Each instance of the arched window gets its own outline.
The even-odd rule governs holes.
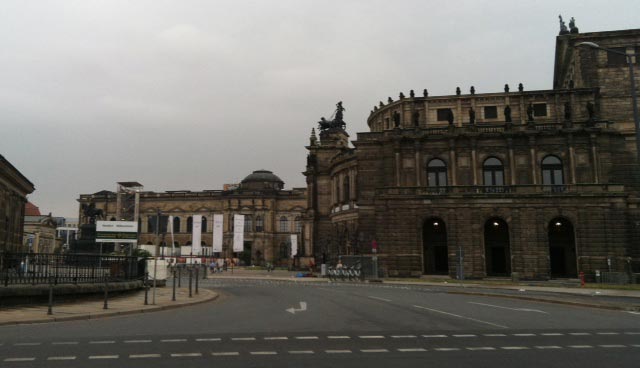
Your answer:
[[[180,225],[181,221],[179,217],[174,217],[173,220],[173,232],[175,233],[179,233],[180,231]]]
[[[203,233],[207,232],[207,220],[206,216],[202,216],[201,228],[201,232]]]
[[[483,166],[483,170],[484,186],[504,186],[504,167],[501,161],[494,157],[490,157],[485,160]]]
[[[156,216],[148,216],[147,223],[147,232],[150,233],[156,233],[157,229],[156,222]]]
[[[350,200],[350,179],[348,175],[346,175],[343,180],[343,194],[344,202],[349,202]]]
[[[189,216],[187,219],[187,232],[190,233],[193,231],[193,220],[192,216]]]
[[[543,185],[564,185],[563,176],[563,168],[562,161],[556,156],[550,155],[545,157],[542,161],[541,165],[542,173],[542,181]]]
[[[253,232],[252,225],[252,219],[250,215],[245,215],[244,218],[244,231],[247,232]]]
[[[256,227],[255,231],[258,232],[262,232],[264,229],[264,225],[263,218],[260,216],[256,216]]]
[[[438,187],[447,186],[447,170],[446,163],[441,160],[436,158],[429,161],[427,167],[427,182],[429,187]]]
[[[302,222],[300,216],[296,217],[294,221],[295,221],[295,225],[296,233],[302,233]]]
[[[289,227],[288,220],[286,216],[282,216],[280,219],[280,232],[289,232]]]

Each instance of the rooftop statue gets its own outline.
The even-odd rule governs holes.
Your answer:
[[[81,209],[82,207],[83,213],[88,220],[88,223],[93,224],[95,223],[97,217],[98,218],[104,218],[104,212],[102,209],[98,209],[96,208],[94,203],[91,203],[87,204],[82,204]]]
[[[559,15],[560,30],[559,35],[562,35],[569,34],[569,30],[568,30],[566,25],[561,15]]]
[[[336,104],[336,110],[334,114],[334,119],[330,121],[322,117],[318,124],[319,131],[322,132],[332,129],[346,129],[346,124],[343,119],[343,113],[346,109],[342,105],[342,100]]]
[[[569,25],[570,33],[575,34],[579,33],[579,29],[576,27],[575,23],[575,19],[572,17],[570,20]]]

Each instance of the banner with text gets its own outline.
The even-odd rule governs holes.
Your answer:
[[[242,252],[244,249],[244,215],[234,215],[234,229],[233,248],[233,252]]]
[[[223,218],[224,218],[222,214],[215,214],[213,218],[213,252],[222,252],[223,242]]]
[[[170,232],[171,240],[172,255],[174,254],[175,248],[175,242],[173,229],[173,225],[174,217],[172,216],[168,216],[168,222],[167,227]]]
[[[291,234],[291,258],[294,258],[298,253],[297,234]]]
[[[193,215],[192,230],[192,255],[200,255],[202,250],[201,243],[202,215]]]
[[[138,225],[137,221],[96,221],[96,242],[132,243],[137,243],[137,235]]]

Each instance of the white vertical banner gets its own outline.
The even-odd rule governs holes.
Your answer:
[[[201,243],[202,218],[201,215],[193,215],[192,220],[193,218],[192,227],[192,255],[200,255],[202,250]]]
[[[168,222],[167,226],[171,236],[171,242],[172,248],[171,246],[172,251],[171,255],[174,256],[175,254],[175,242],[174,238],[173,225],[174,217],[172,216],[168,216]]]
[[[213,247],[212,252],[222,252],[223,240],[223,220],[224,216],[221,214],[215,214],[213,217]]]
[[[234,217],[234,229],[233,248],[233,252],[242,252],[244,249],[244,215],[239,215],[235,214]]]
[[[291,239],[291,258],[294,258],[298,253],[297,234],[292,234],[290,235]]]

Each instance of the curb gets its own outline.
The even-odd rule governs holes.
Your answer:
[[[191,306],[217,300],[220,294],[211,290],[211,295],[201,300],[200,300],[178,304],[173,304],[151,307],[144,309],[135,309],[119,311],[80,315],[63,317],[43,318],[38,318],[29,320],[0,322],[0,326],[46,323],[85,320],[91,320],[117,316],[122,316],[143,313],[147,313],[175,309],[183,307]]]
[[[545,303],[566,305],[610,310],[631,311],[640,311],[640,305],[632,306],[625,306],[610,304],[592,304],[583,302],[562,300],[554,299],[538,298],[531,296],[524,296],[503,294],[499,294],[465,291],[447,291],[446,294],[465,295],[470,295],[492,297],[533,301]]]

